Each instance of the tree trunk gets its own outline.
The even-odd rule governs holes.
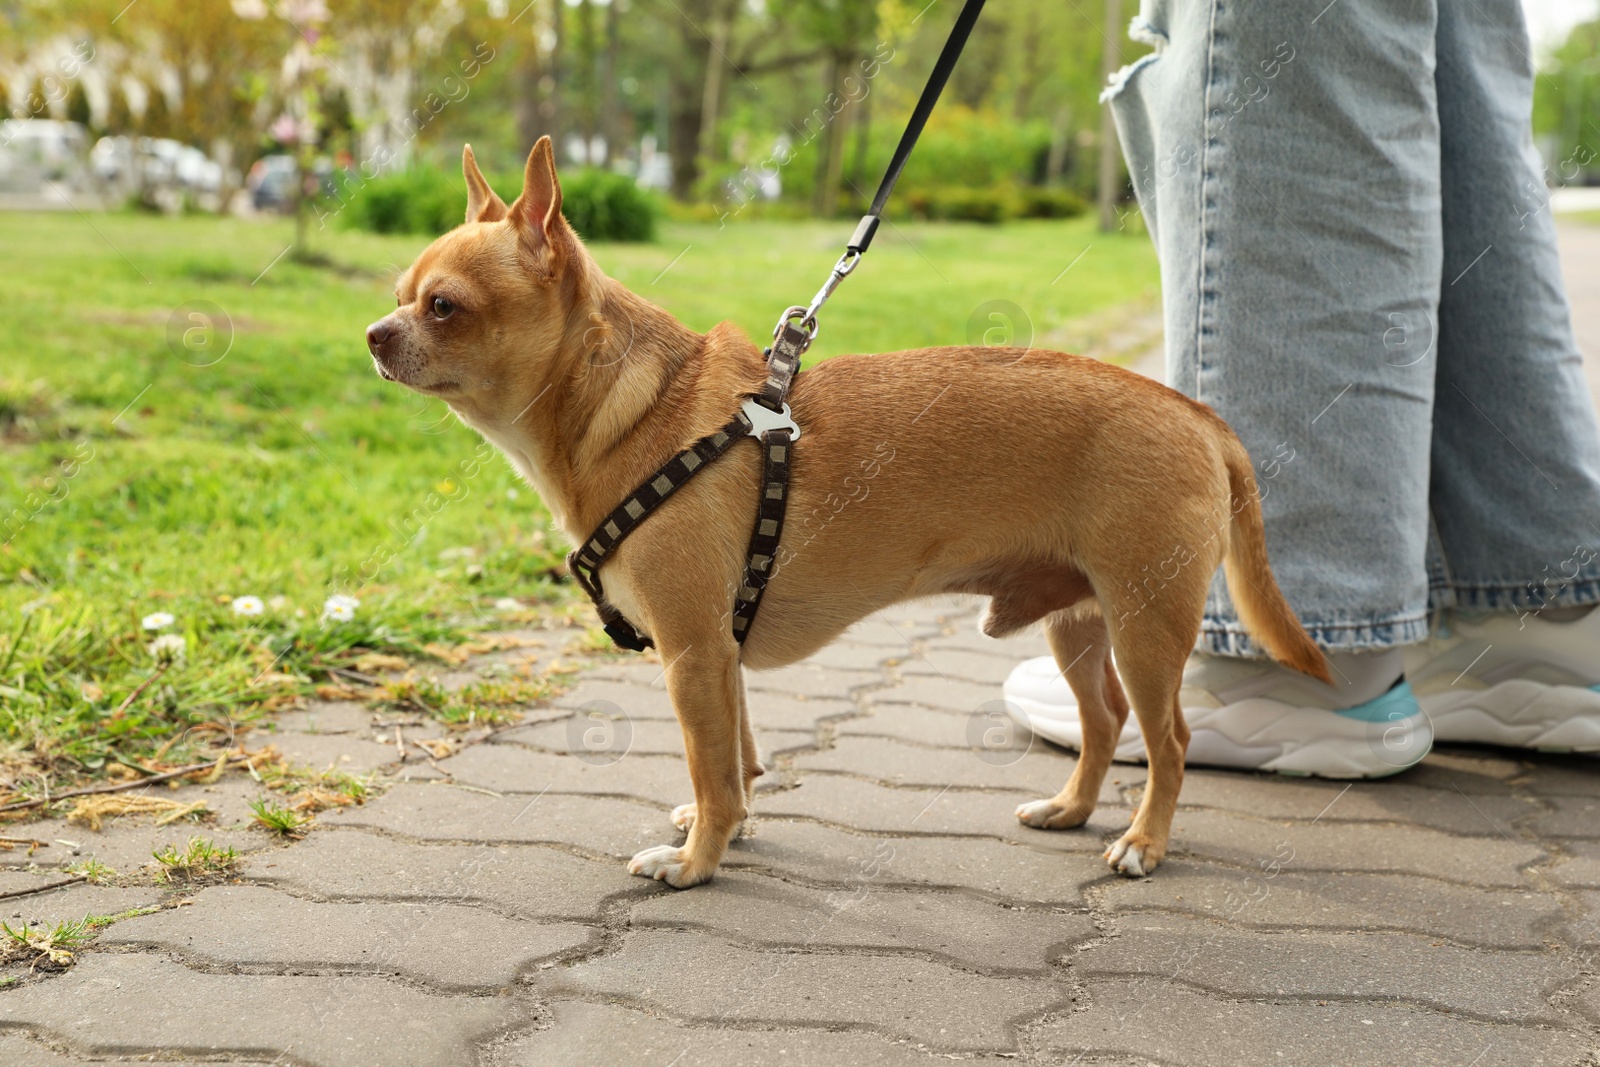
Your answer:
[[[842,171],[844,138],[850,108],[844,97],[840,83],[842,71],[850,69],[851,59],[834,50],[829,54],[827,68],[828,92],[824,101],[824,109],[832,116],[827,127],[818,138],[818,154],[813,201],[813,214],[823,218],[831,218],[837,211],[838,191]]]
[[[591,0],[581,0],[578,10],[579,27],[581,31],[577,61],[581,65],[582,75],[580,83],[582,92],[581,121],[581,135],[583,140],[582,161],[586,164],[599,162],[591,158],[594,142],[599,131],[599,100],[600,94],[599,71],[600,55],[594,17],[594,5]]]
[[[725,68],[728,64],[726,57],[735,12],[732,4],[726,4],[718,14],[713,32],[713,44],[708,52],[701,102],[701,123],[697,138],[697,150],[705,165],[714,162],[720,153],[716,132]]]
[[[600,134],[604,142],[602,164],[609,167],[618,153],[617,143],[621,126],[618,115],[616,82],[617,62],[620,46],[619,1],[611,0],[606,9],[606,38],[602,61],[601,78],[602,91],[600,121]]]
[[[1102,105],[1097,190],[1099,227],[1102,232],[1109,232],[1117,228],[1116,202],[1121,190],[1121,174],[1119,152],[1115,125],[1109,105]],[[1107,84],[1117,68],[1121,58],[1108,39],[1102,52],[1101,85]],[[1120,0],[1105,0],[1105,27],[1107,33],[1114,32],[1121,22]]]
[[[1071,108],[1065,103],[1057,108],[1053,121],[1050,146],[1047,158],[1045,180],[1047,184],[1057,182],[1064,171],[1072,133]]]
[[[691,200],[700,176],[699,140],[701,136],[706,67],[714,57],[709,41],[695,27],[697,15],[704,16],[704,10],[691,8],[678,20],[682,47],[679,60],[673,64],[670,73],[671,98],[667,149],[670,153],[672,172],[672,195],[681,202]]]
[[[867,157],[870,145],[871,107],[873,93],[870,88],[859,104],[860,113],[855,121],[856,133],[854,152],[851,168],[850,182],[863,198],[870,197],[871,193],[867,184],[869,180],[866,173]]]
[[[515,120],[521,151],[526,151],[546,132],[546,120],[543,109],[542,68],[541,67],[536,26],[519,42],[513,77],[516,93]]]
[[[566,74],[565,68],[566,23],[563,0],[552,0],[552,13],[554,36],[554,43],[547,61],[547,75],[541,81],[544,97],[541,108],[544,131],[552,140],[555,158],[559,162],[563,157],[563,141],[566,117],[563,108],[563,91]]]

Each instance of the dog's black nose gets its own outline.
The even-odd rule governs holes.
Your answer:
[[[369,350],[373,356],[380,356],[382,348],[392,335],[392,328],[388,322],[383,319],[367,327],[366,336]]]

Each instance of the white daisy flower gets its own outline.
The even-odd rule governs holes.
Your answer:
[[[350,621],[354,616],[356,609],[359,605],[359,601],[353,597],[345,595],[335,595],[327,598],[325,602],[322,617],[338,622]]]
[[[249,595],[234,598],[231,605],[234,615],[250,617],[258,616],[264,613],[265,606],[260,597]]]
[[[180,661],[184,659],[186,652],[186,641],[183,636],[175,634],[162,634],[147,646],[148,653],[158,661]]]
[[[167,612],[156,612],[145,616],[141,621],[142,628],[147,631],[157,631],[167,628],[175,623],[175,616]]]
[[[267,602],[267,606],[273,611],[277,612],[283,610],[289,605],[289,601],[287,597],[282,595],[275,595]]]

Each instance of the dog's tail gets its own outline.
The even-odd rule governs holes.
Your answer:
[[[1223,567],[1229,594],[1244,626],[1275,660],[1293,669],[1332,684],[1328,659],[1312,640],[1291,611],[1270,569],[1257,486],[1249,455],[1231,430],[1223,427],[1221,438],[1230,489],[1231,507],[1230,535]]]

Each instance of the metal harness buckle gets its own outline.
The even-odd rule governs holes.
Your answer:
[[[801,435],[800,427],[792,418],[790,407],[787,403],[783,404],[781,412],[776,412],[758,402],[754,397],[744,400],[741,411],[751,425],[748,435],[760,439],[766,431],[776,429],[787,429],[791,431],[791,442],[799,440]]]

